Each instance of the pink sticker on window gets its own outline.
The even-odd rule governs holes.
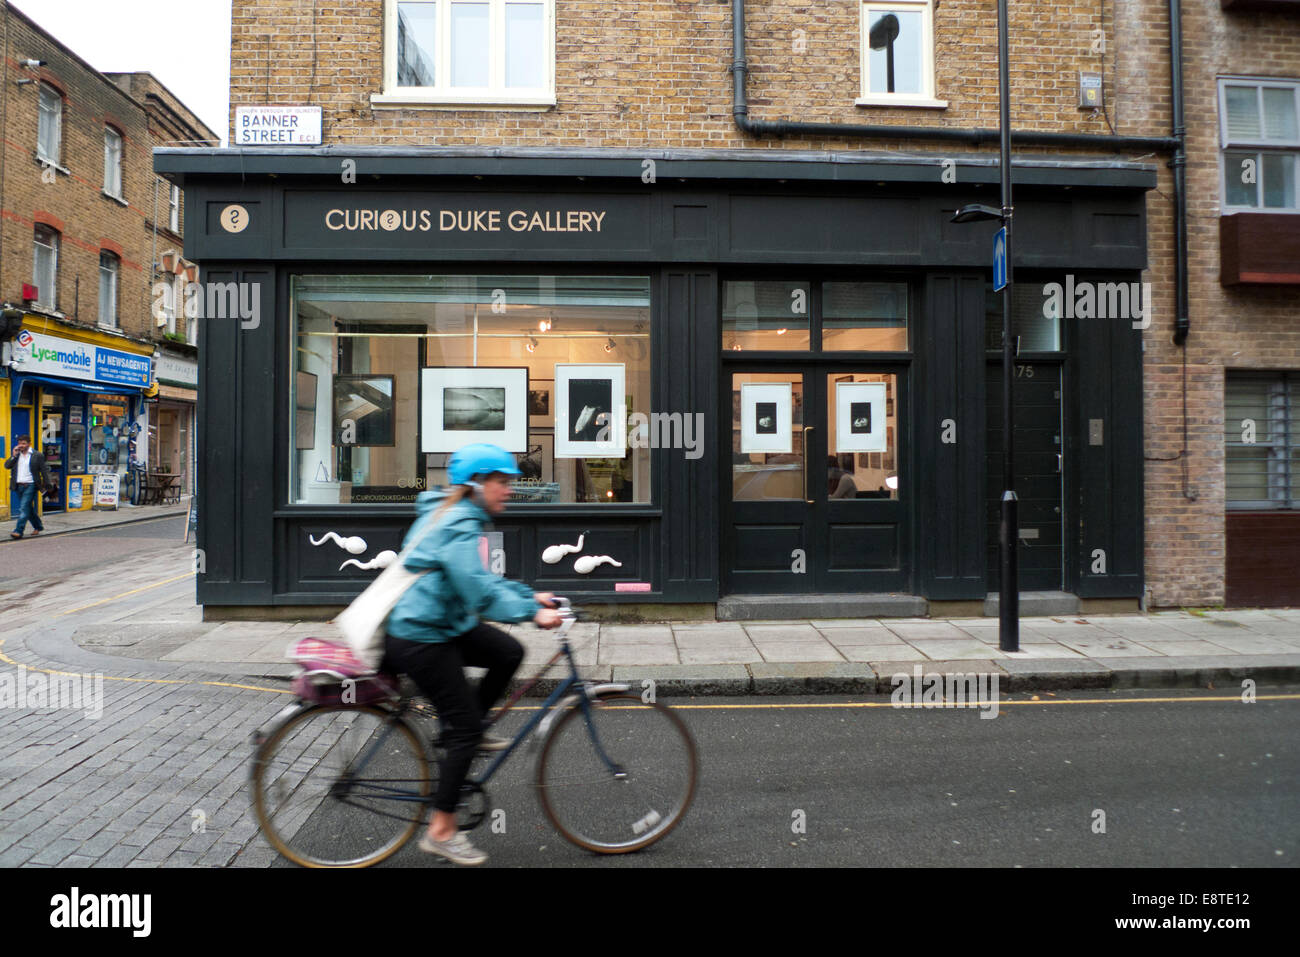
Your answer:
[[[615,592],[647,592],[651,591],[651,583],[645,582],[617,582],[615,585]]]

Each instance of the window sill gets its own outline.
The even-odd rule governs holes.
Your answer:
[[[120,325],[112,325],[101,322],[97,322],[96,326],[99,330],[121,333],[122,331]]]
[[[52,168],[66,176],[70,176],[70,170],[54,161],[47,158],[38,153],[34,153],[34,158],[37,164],[43,168]]]
[[[113,200],[124,207],[129,207],[129,203],[125,199],[120,196],[109,193],[105,190],[101,190],[102,195]]]
[[[898,95],[880,94],[864,96],[855,100],[855,106],[940,109],[945,109],[949,106],[946,101],[908,95]]]
[[[371,108],[384,109],[494,110],[544,111],[556,107],[555,95],[534,96],[507,94],[455,95],[426,92],[428,93],[370,94]]]

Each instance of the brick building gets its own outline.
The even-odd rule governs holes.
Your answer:
[[[298,612],[341,604],[374,573],[342,564],[325,531],[366,542],[366,555],[396,545],[418,489],[442,483],[464,389],[487,389],[504,404],[492,429],[469,430],[517,450],[528,477],[500,529],[505,574],[637,612],[772,617],[790,609],[837,607],[856,614],[980,611],[995,588],[1000,445],[1000,304],[990,285],[991,224],[953,225],[954,209],[998,200],[995,5],[970,2],[478,2],[375,0],[345,5],[235,0],[232,27],[232,131],[241,106],[319,106],[323,145],[157,152],[155,166],[205,204],[186,237],[207,278],[246,290],[275,323],[206,323],[207,368],[240,370],[203,415],[207,463],[224,491],[205,500],[207,569],[198,590],[211,615],[250,605]],[[1216,1],[1117,0],[1112,4],[1012,5],[1010,35],[1015,201],[1017,455],[1022,589],[1042,594],[1041,608],[1097,610],[1224,601],[1224,367],[1294,369],[1300,362],[1287,288],[1219,284],[1219,75],[1297,76],[1295,4],[1268,2],[1260,12],[1221,11]],[[632,412],[630,447],[615,450],[582,437],[578,412],[605,402]],[[676,431],[672,449],[636,441],[676,422],[654,414],[700,416],[704,438],[698,456]],[[599,567],[545,561],[545,547],[580,537]],[[1188,129],[1185,185],[1176,107],[1182,100]],[[1187,267],[1177,240],[1186,203]],[[368,437],[343,432],[364,416]],[[1224,350],[1229,333],[1253,344]]]
[[[90,507],[92,475],[115,475],[126,500],[132,463],[166,469],[169,477],[151,483],[178,489],[192,473],[193,412],[197,385],[196,328],[168,321],[154,286],[184,274],[182,194],[151,169],[154,146],[216,144],[220,139],[149,73],[102,74],[12,6],[1,4],[6,50],[0,108],[5,144],[0,165],[0,292],[9,307],[0,388],[0,430],[7,455],[15,436],[28,432],[44,450],[56,483],[41,503],[45,511]],[[0,500],[6,512],[10,506],[6,482]]]

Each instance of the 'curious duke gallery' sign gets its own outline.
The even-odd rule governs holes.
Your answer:
[[[647,196],[608,194],[539,197],[535,195],[494,193],[454,194],[429,194],[390,192],[349,195],[347,189],[328,192],[286,192],[284,202],[284,234],[287,247],[363,249],[369,247],[427,249],[445,243],[448,247],[527,248],[593,248],[610,244],[641,246],[648,244],[651,210]]]

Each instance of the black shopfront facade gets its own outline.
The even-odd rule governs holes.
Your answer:
[[[444,483],[447,452],[465,441],[501,434],[526,474],[488,546],[494,570],[632,618],[723,616],[740,596],[893,596],[914,614],[975,610],[996,586],[999,301],[989,285],[992,226],[950,223],[961,204],[996,201],[997,169],[984,158],[958,159],[955,184],[935,160],[879,154],[318,148],[295,150],[155,150],[155,167],[187,190],[186,250],[200,266],[207,308],[200,323],[198,428],[199,598],[208,616],[330,615],[375,576],[383,550],[398,550],[419,490]],[[1155,170],[1140,164],[1038,157],[1017,165],[1017,457],[1020,474],[1022,588],[1137,604],[1143,585],[1141,332],[1128,317],[1072,319],[1044,308],[1045,288],[1138,283],[1146,263],[1145,191],[1155,186]],[[595,395],[614,397],[616,427],[594,442]]]

